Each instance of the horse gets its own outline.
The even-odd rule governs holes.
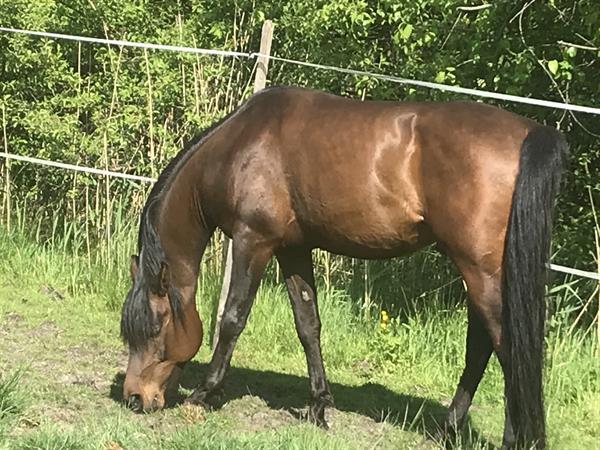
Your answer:
[[[333,401],[326,378],[320,343],[321,330],[311,252],[316,248],[356,258],[375,259],[405,256],[433,243],[453,261],[465,282],[468,292],[465,366],[442,429],[454,433],[461,427],[492,352],[497,355],[504,375],[505,422],[502,447],[545,447],[545,426],[542,384],[546,263],[548,259],[555,199],[569,148],[561,132],[497,107],[469,101],[429,102],[359,101],[314,90],[290,87],[275,87],[262,90],[190,142],[167,166],[152,189],[140,217],[137,254],[131,258],[131,286],[123,306],[120,332],[130,351],[122,397],[136,411],[152,411],[165,406],[165,392],[177,384],[183,366],[197,353],[202,341],[202,325],[195,304],[200,259],[216,227],[233,240],[231,281],[215,348],[204,379],[184,402],[208,406],[218,395],[238,337],[243,330],[265,267],[274,256],[280,265],[290,299],[297,333],[306,355],[311,399],[308,414],[309,421],[326,428],[325,410]]]

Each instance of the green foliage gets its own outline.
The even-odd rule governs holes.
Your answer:
[[[457,9],[465,3],[457,0],[295,1],[226,0],[219,2],[159,2],[64,0],[0,0],[0,23],[6,26],[170,44],[249,51],[258,51],[261,23],[266,17],[275,20],[273,54],[284,57],[532,97],[600,106],[600,51],[600,14],[594,0],[533,2],[525,8],[522,2],[497,1],[476,12]],[[238,105],[251,91],[253,61],[105,46],[0,33],[0,118],[7,130],[0,129],[0,141],[10,152],[78,164],[155,176],[192,135]],[[135,221],[135,215],[145,198],[147,187],[138,183],[49,169],[18,162],[2,163],[0,182],[0,214],[5,225],[18,222],[44,242],[57,233],[72,235],[71,246],[79,253],[93,254],[95,243],[120,239],[117,222]],[[600,123],[595,116],[486,100],[550,125],[559,125],[567,134],[573,152],[558,206],[559,215],[555,243],[555,261],[589,270],[594,268],[595,250],[590,197],[600,206]],[[406,307],[416,291],[423,292],[451,282],[457,274],[431,251],[413,263],[386,262],[369,264],[320,256],[319,270],[328,285],[345,286],[368,307],[383,301],[385,308]],[[451,100],[463,96],[271,61],[269,83],[308,86],[358,98],[397,100]],[[459,282],[455,284],[447,300],[464,297]],[[100,257],[106,265],[113,254],[104,252]]]

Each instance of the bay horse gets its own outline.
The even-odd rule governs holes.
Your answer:
[[[502,448],[521,446],[545,447],[545,424],[542,387],[545,267],[549,252],[554,201],[569,148],[561,132],[496,107],[473,102],[410,102],[358,101],[307,89],[279,87],[263,90],[186,146],[167,166],[150,193],[140,219],[138,253],[131,261],[132,285],[122,310],[121,333],[130,350],[123,397],[134,410],[162,409],[168,387],[176,384],[183,365],[195,355],[202,341],[202,325],[195,302],[200,259],[216,227],[232,238],[233,260],[230,287],[216,345],[204,379],[185,402],[207,405],[221,388],[237,340],[245,324],[266,265],[275,255],[285,278],[298,335],[306,355],[310,385],[309,420],[326,428],[325,408],[332,403],[320,348],[320,323],[311,252],[315,248],[357,258],[390,258],[409,254],[434,242],[455,263],[468,289],[468,326],[466,340],[466,363],[443,428],[453,432],[462,425],[492,351],[498,356],[505,379],[505,424]]]

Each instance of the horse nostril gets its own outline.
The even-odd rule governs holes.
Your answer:
[[[135,412],[141,412],[143,408],[143,405],[141,400],[141,396],[137,394],[131,394],[127,400],[127,406],[132,410]]]

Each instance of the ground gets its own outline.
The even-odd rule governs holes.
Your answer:
[[[226,380],[224,406],[211,413],[195,407],[182,407],[179,402],[164,411],[150,414],[135,414],[122,406],[120,396],[128,354],[118,335],[119,313],[91,295],[65,293],[59,288],[35,281],[9,279],[0,277],[0,378],[6,387],[15,378],[11,396],[0,391],[0,449],[61,449],[246,448],[435,449],[441,446],[429,437],[443,416],[462,368],[465,311],[445,312],[445,323],[416,318],[400,324],[394,336],[355,320],[341,298],[331,295],[322,302],[325,360],[336,405],[327,412],[330,431],[324,431],[302,421],[309,395],[304,356],[294,331],[291,313],[281,287],[262,287],[246,331],[242,335]],[[560,399],[548,401],[551,426],[550,441],[553,448],[594,448],[600,436],[597,348],[561,340],[562,350],[574,358],[588,357],[585,370],[577,369],[579,378],[562,380],[550,373],[550,395],[558,388],[566,392]],[[502,382],[496,361],[492,361],[470,414],[469,425],[458,441],[458,448],[496,448],[502,433]],[[210,354],[206,343],[196,358],[185,368],[178,400],[191,391],[203,373]],[[584,355],[574,354],[572,348],[580,348]],[[579,385],[570,389],[571,381]]]

